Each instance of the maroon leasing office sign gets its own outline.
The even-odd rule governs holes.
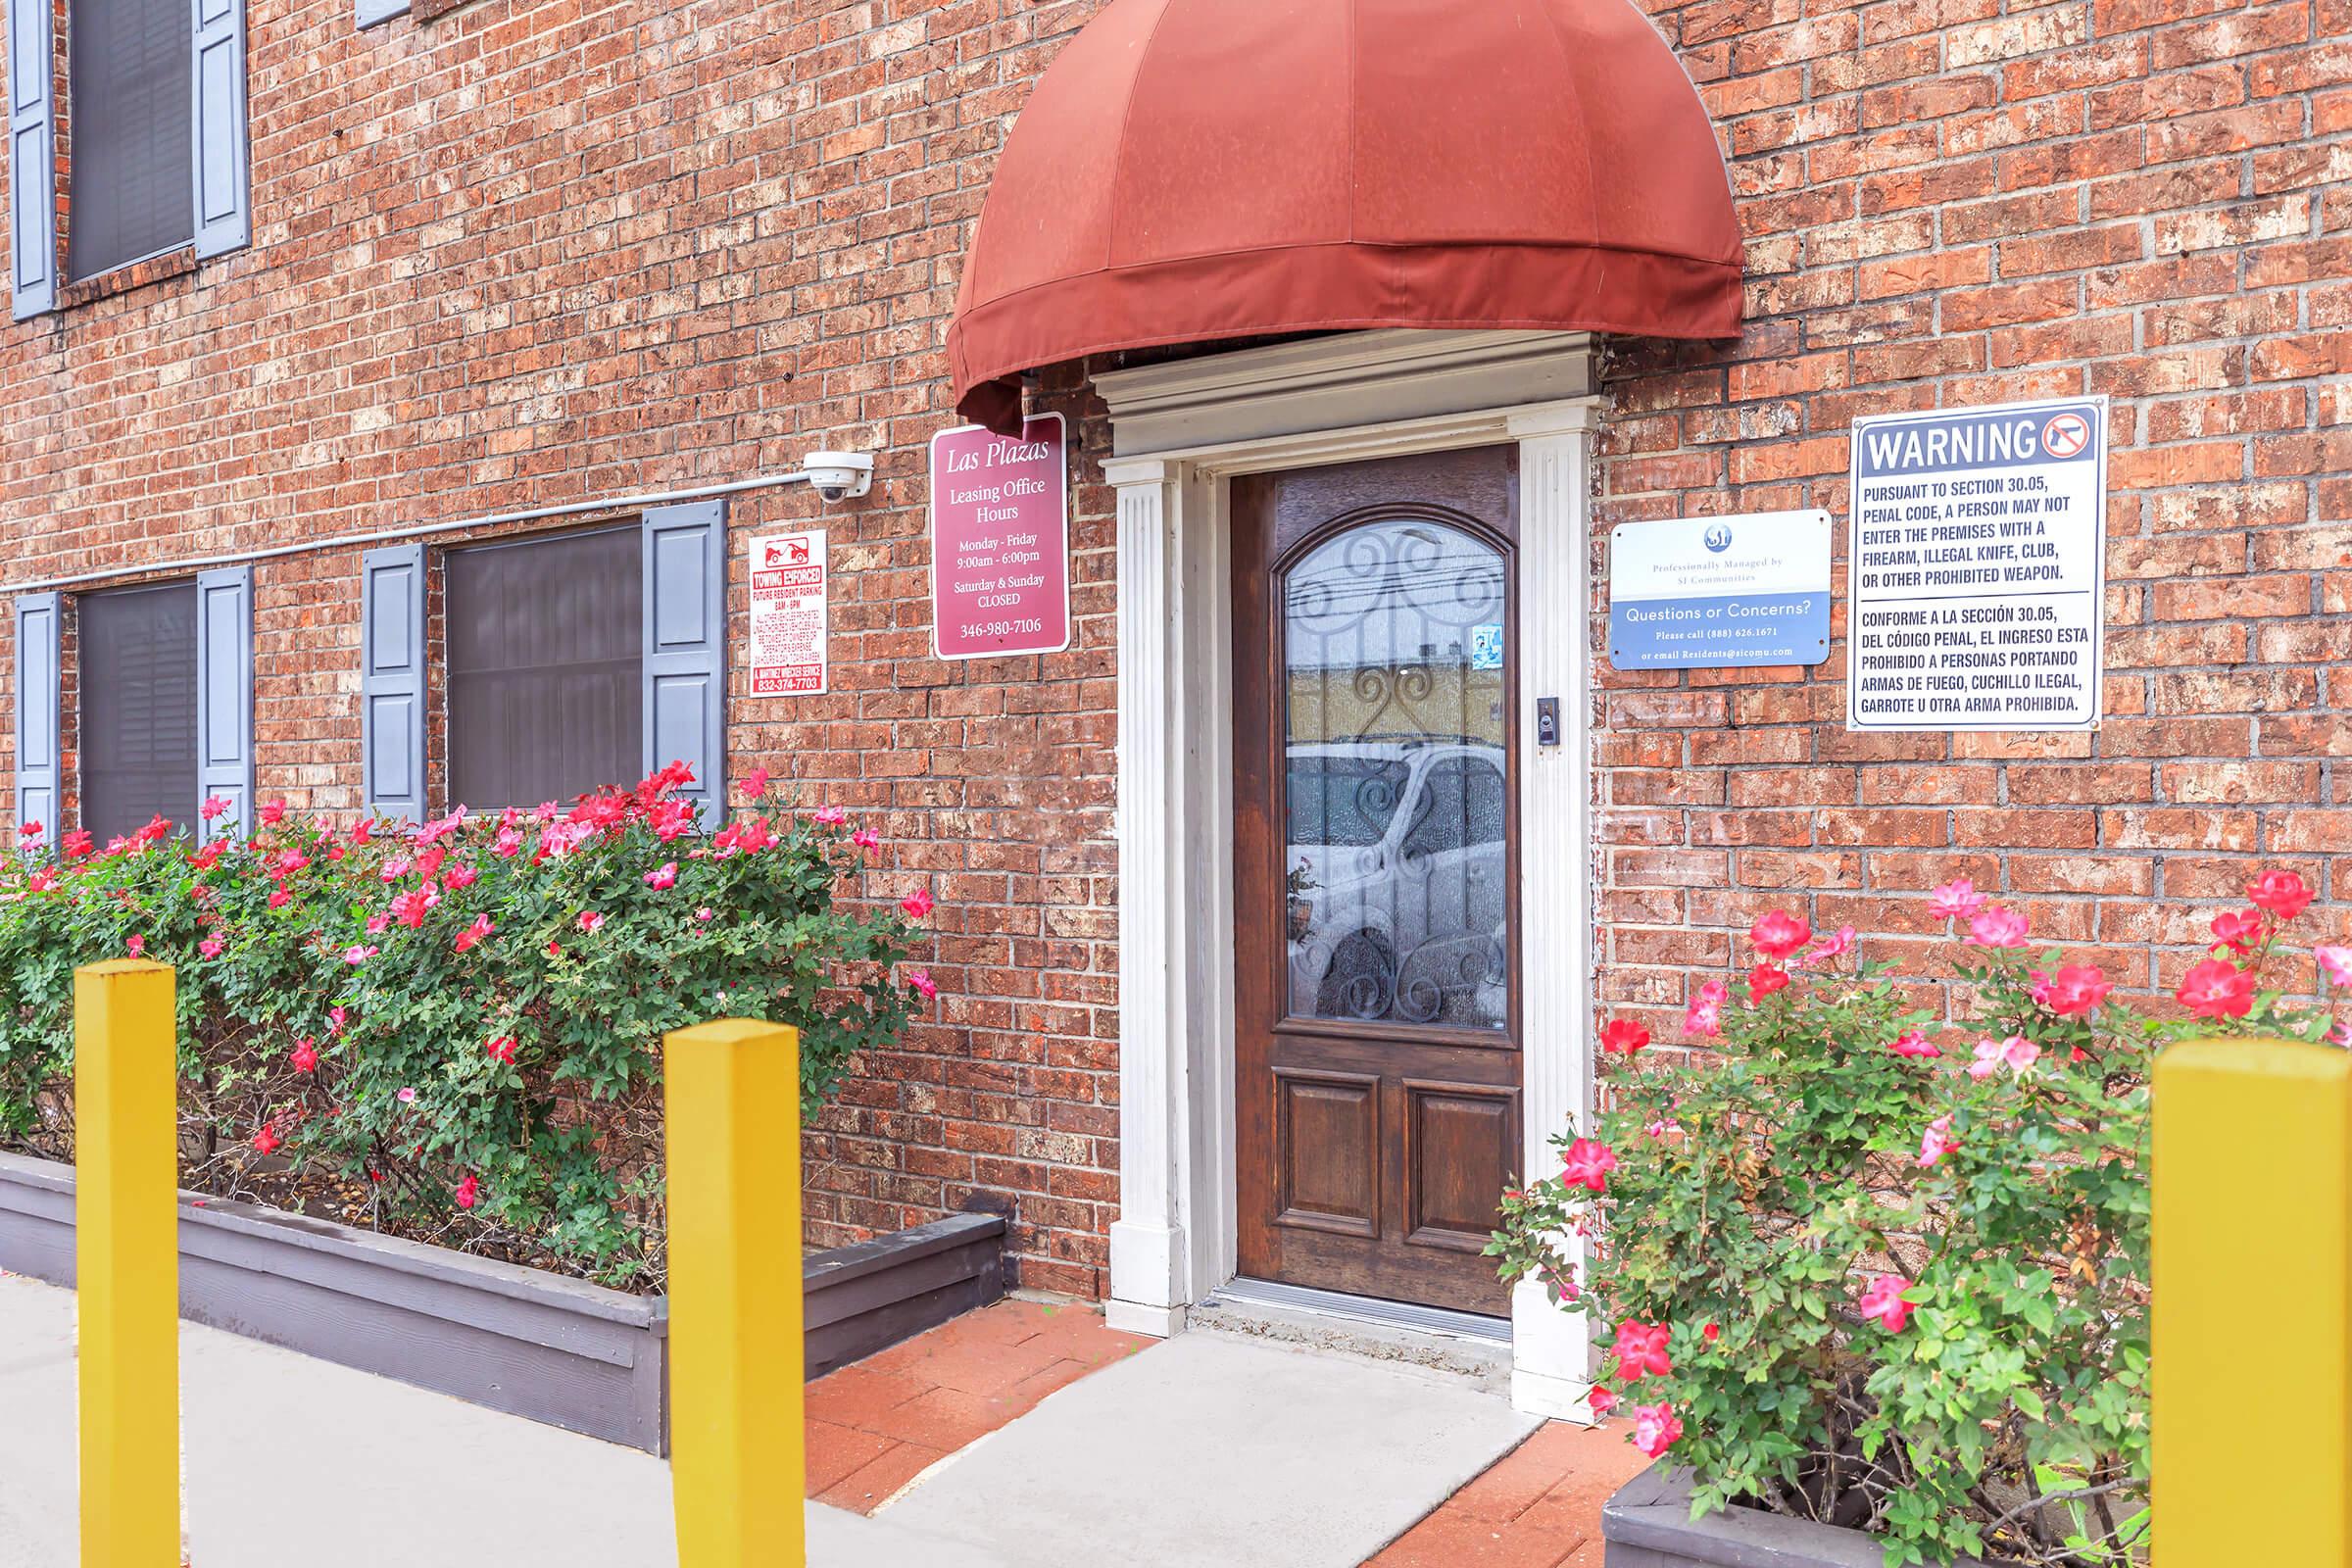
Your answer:
[[[1069,587],[1065,428],[1062,415],[1031,416],[1017,439],[972,425],[942,431],[931,442],[932,586],[936,645],[944,661],[1059,652],[1069,644]]]

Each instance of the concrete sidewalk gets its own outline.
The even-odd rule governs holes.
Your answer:
[[[808,1503],[811,1568],[1356,1568],[1513,1448],[1539,1423],[1514,1413],[1498,1393],[1421,1367],[1202,1331],[1107,1359],[990,1431],[972,1413],[995,1399],[952,1386],[1001,1374],[1025,1388],[1089,1341],[1078,1324],[1046,1328],[1053,1310],[1004,1302],[993,1330],[1030,1337],[1007,1349],[976,1314],[901,1348],[909,1365],[838,1392],[889,1431],[918,1415],[964,1414],[972,1432],[940,1445],[945,1456],[874,1496],[875,1518]],[[675,1568],[669,1466],[655,1457],[194,1325],[181,1326],[184,1517],[192,1568],[275,1568],[289,1560],[360,1568],[496,1563],[502,1568]],[[0,1275],[0,1568],[76,1568],[74,1295]],[[936,1389],[913,1374],[927,1365],[948,1381]]]
[[[279,1568],[288,1562],[369,1568],[486,1563],[523,1568],[675,1568],[669,1470],[662,1459],[194,1325],[181,1325],[184,1520],[192,1568]],[[0,1275],[0,1568],[76,1568],[77,1529],[73,1294],[17,1277]],[[1011,1568],[983,1549],[812,1503],[808,1505],[811,1568],[882,1568],[901,1563],[938,1568]]]

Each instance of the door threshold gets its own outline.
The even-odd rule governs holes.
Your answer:
[[[1266,1308],[1309,1314],[1355,1325],[1461,1340],[1484,1346],[1508,1348],[1512,1339],[1510,1319],[1238,1276],[1210,1294],[1202,1305]]]

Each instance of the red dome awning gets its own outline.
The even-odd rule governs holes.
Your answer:
[[[1671,50],[1628,0],[1115,0],[1074,38],[1037,85],[1000,158],[966,263],[948,344],[958,410],[985,424],[1018,430],[1020,371],[1088,355],[1148,345],[1334,329],[1399,327],[1593,330],[1680,339],[1740,334],[1741,244],[1724,167],[1705,110]]]

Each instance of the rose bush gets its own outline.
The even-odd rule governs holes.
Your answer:
[[[2270,872],[2249,888],[2250,905],[2214,921],[2215,944],[2177,988],[2183,1015],[2151,1017],[2119,1003],[2099,968],[2033,948],[2026,918],[1958,882],[1936,891],[1930,911],[1962,930],[1974,1026],[1939,1029],[1890,982],[1887,963],[1834,968],[1854,943],[1850,929],[1818,940],[1798,916],[1774,910],[1750,932],[1759,961],[1741,982],[1709,981],[1690,1002],[1685,1025],[1702,1054],[1660,1062],[1644,1028],[1623,1020],[1601,1038],[1628,1060],[1592,1129],[1561,1134],[1562,1170],[1507,1197],[1491,1251],[1506,1280],[1532,1278],[1592,1314],[1604,1339],[1594,1411],[1629,1405],[1637,1446],[1691,1466],[1695,1512],[1737,1502],[1880,1534],[1889,1565],[1974,1554],[2001,1563],[2120,1565],[2148,1559],[2148,1075],[2155,1051],[2181,1036],[2237,1033],[2346,1043],[2326,1007],[2294,1004],[2261,978],[2311,893],[2293,873]],[[2352,949],[2319,948],[2313,959],[2328,985],[2352,982]]]
[[[881,911],[852,909],[836,895],[878,839],[831,808],[799,817],[775,808],[763,771],[745,780],[746,806],[709,837],[673,791],[691,776],[677,763],[631,789],[598,790],[571,805],[475,818],[463,811],[417,826],[366,820],[345,831],[267,805],[251,837],[195,844],[164,821],[99,849],[82,833],[0,869],[0,1142],[61,1159],[72,1155],[72,973],[77,963],[137,955],[177,968],[183,1184],[221,1195],[353,1193],[366,1216],[404,1233],[644,1288],[661,1280],[660,1037],[670,1029],[727,1014],[766,1016],[801,1028],[804,1114],[830,1098],[857,1053],[892,1042],[932,982],[903,965],[931,899],[924,891]]]

